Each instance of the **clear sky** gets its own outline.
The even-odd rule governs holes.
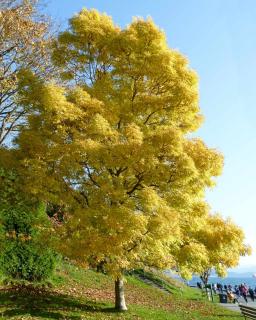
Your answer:
[[[225,154],[225,165],[222,177],[218,179],[218,186],[206,194],[213,211],[219,212],[226,216],[231,216],[236,223],[243,227],[247,237],[247,241],[256,249],[256,198],[255,194],[256,188],[256,19],[256,0],[250,0],[121,0],[48,0],[48,12],[64,26],[69,18],[75,13],[80,11],[82,7],[95,8],[112,16],[115,22],[123,27],[130,22],[133,16],[152,17],[156,24],[166,32],[169,44],[173,48],[177,49],[188,57],[191,65],[198,73],[200,80],[200,105],[205,118],[204,126],[197,132],[209,146],[215,147]],[[250,257],[241,259],[241,267],[254,265],[256,270],[256,254]]]

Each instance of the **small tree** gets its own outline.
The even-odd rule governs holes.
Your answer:
[[[238,265],[240,257],[251,253],[251,247],[245,244],[245,236],[243,230],[238,226],[233,223],[231,219],[223,219],[219,214],[211,214],[203,218],[202,224],[199,224],[197,228],[191,229],[191,226],[187,226],[186,230],[190,235],[190,241],[185,243],[178,249],[179,267],[182,273],[184,269],[191,271],[188,274],[184,273],[185,277],[190,277],[191,273],[199,274],[200,277],[205,286],[207,285],[212,271],[214,271],[221,277],[225,277],[227,268],[232,268]],[[193,248],[198,248],[195,250],[191,249]]]
[[[200,273],[200,276],[205,285],[208,283],[209,277],[213,270],[221,277],[225,277],[227,273],[227,269],[236,267],[239,263],[240,256],[251,255],[251,248],[245,244],[245,236],[243,230],[232,222],[229,218],[225,220],[219,215],[210,215],[207,220],[207,227],[202,230],[198,237],[199,241],[203,243],[207,250],[209,258],[206,264],[202,266],[203,272]]]

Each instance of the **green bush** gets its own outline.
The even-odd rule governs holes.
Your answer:
[[[20,202],[22,203],[11,205],[5,205],[0,207],[1,227],[1,240],[0,269],[3,275],[9,280],[25,280],[31,282],[39,282],[50,278],[54,270],[56,262],[57,256],[50,247],[49,238],[47,235],[47,231],[50,223],[45,210],[45,206],[41,205],[30,205]]]
[[[45,249],[41,247],[36,243],[33,243],[33,241],[26,242],[22,242],[19,240],[14,240],[7,244],[1,256],[0,261],[0,267],[2,271],[6,278],[10,279],[21,280],[26,280],[32,282],[39,282],[48,279],[51,275],[55,267],[56,258],[54,253],[49,249]]]

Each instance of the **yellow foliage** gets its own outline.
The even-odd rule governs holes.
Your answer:
[[[215,269],[216,273],[220,276],[225,276],[228,268],[236,267],[238,265],[240,257],[251,254],[251,248],[244,243],[245,237],[243,231],[240,227],[234,224],[231,219],[223,219],[219,214],[209,214],[204,217],[196,227],[190,222],[183,226],[186,237],[186,241],[180,245],[179,249],[177,249],[179,263],[181,270],[186,269],[195,273],[199,273],[204,279],[203,275],[205,274],[209,276],[211,270]],[[200,250],[191,251],[191,241],[197,245],[202,247],[205,252],[206,259],[205,260],[198,257]],[[190,259],[195,260],[195,263],[187,264]]]
[[[21,81],[23,103],[35,111],[29,118],[29,126],[23,129],[17,141],[21,163],[20,172],[25,176],[24,189],[43,200],[61,204],[67,209],[67,219],[64,225],[58,228],[61,240],[59,245],[63,252],[82,263],[103,264],[105,269],[115,274],[125,269],[143,265],[165,268],[179,264],[183,273],[201,270],[213,260],[209,257],[212,229],[214,235],[218,234],[218,220],[208,215],[208,208],[204,198],[204,190],[214,184],[214,178],[221,173],[224,158],[215,149],[209,149],[200,139],[189,139],[188,134],[196,130],[202,121],[198,104],[198,94],[197,75],[189,68],[187,59],[167,45],[164,33],[150,20],[135,19],[130,25],[123,29],[116,27],[111,18],[94,10],[84,10],[70,20],[70,29],[60,35],[54,46],[53,61],[62,69],[63,87],[50,83],[42,83],[25,75]],[[225,233],[229,237],[228,223],[225,223]],[[242,239],[238,232],[235,240]],[[204,237],[205,228],[210,231]]]

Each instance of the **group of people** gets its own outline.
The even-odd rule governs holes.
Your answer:
[[[231,286],[233,285],[223,285],[220,283],[216,283],[211,285],[211,287],[215,294],[219,294],[226,293],[227,295],[228,300],[233,303],[239,303],[239,298],[243,298],[247,304],[248,302],[248,296],[254,303],[254,301],[256,297],[256,286],[254,290],[252,287],[248,286],[244,283],[243,283],[239,285]],[[197,283],[198,288],[202,289],[202,285],[201,283]]]
[[[235,285],[234,288],[227,288],[226,292],[229,300],[234,303],[239,303],[238,300],[241,297],[243,297],[246,303],[248,303],[248,301],[247,297],[250,296],[251,300],[254,302],[255,297],[256,293],[256,288],[254,289],[249,286],[249,287],[244,283],[239,285]]]

